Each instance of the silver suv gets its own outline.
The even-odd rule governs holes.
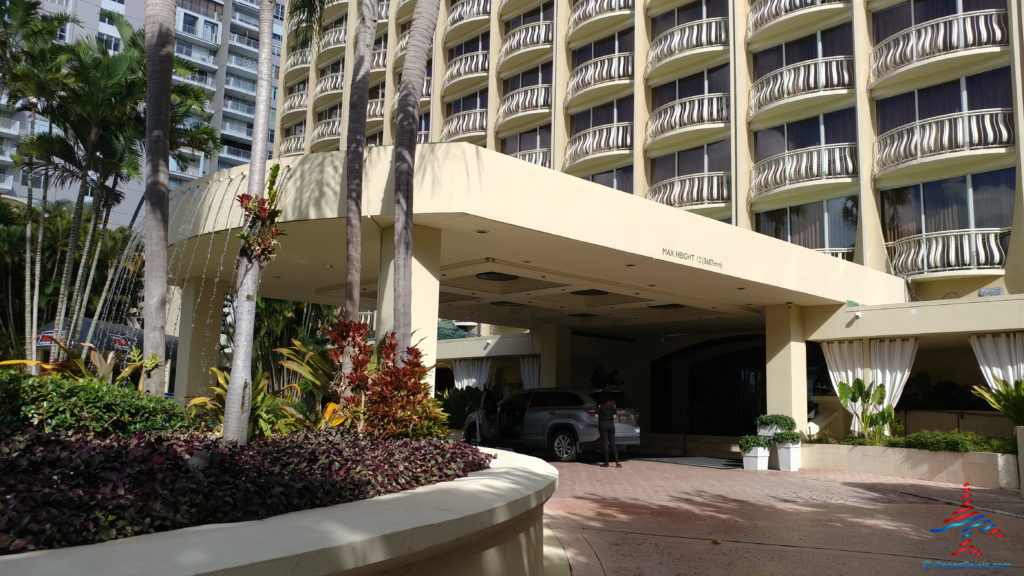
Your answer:
[[[584,389],[538,388],[515,393],[497,403],[488,403],[488,396],[494,397],[493,393],[485,391],[480,408],[467,417],[463,438],[468,442],[524,450],[549,450],[557,460],[567,462],[575,460],[581,451],[601,450],[597,413],[598,404],[608,399],[614,400],[617,406],[616,441],[617,446],[640,445],[640,434],[638,413],[622,392],[616,390]]]

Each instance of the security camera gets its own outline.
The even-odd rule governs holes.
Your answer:
[[[862,313],[860,312],[855,312],[853,317],[858,319],[862,317]]]

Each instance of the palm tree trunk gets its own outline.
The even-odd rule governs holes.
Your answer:
[[[252,370],[252,353],[256,298],[263,264],[247,259],[244,248],[238,259],[234,320],[235,330],[230,378],[226,396],[223,429],[223,439],[243,444],[247,443],[249,414],[251,406]],[[266,170],[271,98],[273,15],[276,0],[260,0],[259,35],[260,48],[257,64],[256,114],[254,119],[252,152],[248,182],[248,194],[256,198],[263,194],[266,183]]]
[[[80,188],[72,215],[69,233],[69,239],[61,279],[53,335],[54,339],[64,339],[65,322],[68,304],[68,298],[71,285],[71,276],[77,254],[84,200],[88,189],[88,182],[84,180],[80,183]],[[61,357],[61,349],[57,346],[51,346],[50,360],[52,363]],[[72,334],[68,331],[68,337]]]
[[[36,327],[33,322],[32,280],[33,262],[32,239],[33,209],[33,198],[34,192],[33,179],[30,175],[28,182],[26,209],[25,247],[24,268],[24,285],[25,295],[24,299],[25,311],[24,337],[25,351],[25,359],[34,360],[34,339]],[[36,116],[36,111],[34,106],[30,116],[30,123],[29,134],[35,134]],[[40,221],[44,218],[41,212]]]
[[[94,192],[93,207],[88,230],[81,254],[72,292],[71,306],[69,311],[70,319],[68,334],[78,337],[82,320],[79,314],[82,300],[87,299],[85,284],[87,266],[92,262],[96,242],[96,238],[99,225],[99,213],[100,207]]]
[[[440,4],[439,0],[418,0],[414,12],[401,82],[398,91],[398,113],[394,152],[395,186],[395,218],[394,241],[395,246],[394,327],[401,363],[411,342],[411,280],[414,159],[419,120],[420,102]]]
[[[144,195],[146,201],[143,354],[147,360],[154,358],[159,362],[158,367],[143,373],[142,391],[147,394],[163,394],[165,387],[165,337],[168,257],[167,252],[168,225],[169,145],[172,73],[175,42],[176,0],[146,0],[145,18],[147,91],[146,104],[146,185]]]
[[[49,177],[44,175],[43,182],[42,196],[40,206],[40,222],[35,250],[34,263],[35,268],[34,275],[34,282],[32,298],[32,312],[31,325],[33,329],[33,336],[30,341],[31,348],[29,358],[35,360],[37,352],[37,340],[34,334],[39,327],[38,323],[42,265],[42,258],[45,230],[47,200],[49,185]],[[30,373],[38,375],[38,366],[30,366]]]
[[[122,237],[113,259],[114,264],[108,272],[107,276],[98,301],[94,318],[97,319],[104,307],[113,279],[123,263],[123,257],[133,233],[125,233]],[[144,203],[144,199],[141,198],[135,209],[127,228],[132,231],[138,216]],[[96,324],[94,321],[90,326],[86,339],[91,342],[94,334]]]
[[[86,316],[87,308],[92,287],[101,253],[101,242],[97,242],[91,259],[91,263],[88,277],[84,286],[83,295],[80,300],[79,309],[76,316],[80,327]],[[97,313],[100,310],[98,305],[94,312],[90,326],[84,342],[92,343],[92,338],[96,324],[98,320]],[[102,228],[100,228],[100,240],[104,234],[107,229],[107,225],[112,207],[108,207],[104,215]],[[113,275],[114,271],[112,267],[108,273],[107,278]]]

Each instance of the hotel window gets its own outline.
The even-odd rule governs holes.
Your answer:
[[[652,177],[655,184],[682,176],[710,173],[729,173],[731,169],[731,141],[727,139],[721,141],[690,149],[677,152],[652,159]]]
[[[1011,227],[1014,208],[1016,174],[1014,167],[1000,170],[962,176],[881,191],[882,224],[886,242],[893,242],[907,237],[952,231],[976,229],[1002,229]]]
[[[772,47],[754,54],[754,61],[755,79],[759,79],[779,69],[802,62],[824,58],[843,56],[851,56],[853,52],[852,24],[847,23],[817,33]]]
[[[375,100],[384,99],[385,95],[386,87],[384,81],[369,88],[368,96],[368,100]]]
[[[919,24],[945,17],[976,11],[1007,8],[1007,0],[939,0],[909,0],[896,5],[874,12],[872,18],[874,44],[878,44],[892,36]]]
[[[274,19],[278,20],[283,22],[285,17],[285,6],[280,3],[276,3],[274,7]]]
[[[347,25],[347,17],[343,16],[334,20],[333,21],[322,26],[322,31],[325,32],[338,28],[345,28]]]
[[[631,165],[583,177],[583,179],[596,183],[624,192],[631,194],[633,193],[633,166]]]
[[[578,48],[573,51],[573,66],[577,67],[591,60],[606,56],[622,53],[632,53],[634,49],[634,33],[633,29],[629,29],[621,31],[590,44]]]
[[[530,130],[501,139],[500,148],[503,153],[511,155],[516,153],[537,150],[548,150],[551,146],[551,125],[547,124]]]
[[[366,136],[366,140],[365,142],[366,146],[382,146],[384,140],[383,135],[383,131],[378,131]]]
[[[486,52],[489,48],[489,32],[448,48],[448,60],[450,61],[463,55],[480,52]]]
[[[304,120],[299,123],[289,126],[284,129],[284,134],[286,138],[292,136],[301,136],[305,134],[306,125]]]
[[[756,214],[756,228],[760,233],[811,249],[834,251],[840,254],[847,260],[852,260],[855,243],[858,214],[857,196],[835,198]]]
[[[691,3],[651,18],[652,32],[652,39],[678,26],[705,19],[728,17],[729,7],[727,0],[704,0]]]
[[[681,99],[709,94],[728,94],[730,90],[730,70],[728,64],[706,70],[697,74],[673,81],[653,88],[654,107],[658,108]]]
[[[292,95],[294,94],[307,92],[308,88],[308,80],[302,80],[298,82],[287,87],[287,95]]]
[[[317,112],[317,122],[339,118],[341,117],[341,107],[340,103],[330,107],[323,110]]]
[[[119,38],[102,33],[97,33],[96,37],[98,41],[102,42],[108,51],[108,52],[115,53],[119,52],[121,48],[121,39]]]
[[[856,143],[856,117],[854,108],[848,108],[818,116],[769,128],[755,132],[756,161],[759,162],[786,152],[832,144],[849,144]]]
[[[894,129],[923,120],[935,117],[967,111],[999,109],[1008,109],[1012,107],[1012,87],[1010,69],[1006,67],[993,70],[905,93],[877,101],[876,108],[879,134],[884,134]]]
[[[548,1],[539,6],[505,21],[504,26],[504,30],[506,34],[525,25],[541,22],[549,22],[553,20],[554,12],[554,5],[552,1]]]
[[[573,115],[571,119],[572,136],[592,128],[620,123],[633,122],[633,96],[621,99],[598,106]]]
[[[487,90],[482,90],[456,99],[446,105],[446,115],[449,116],[462,112],[474,110],[486,110],[487,106]]]
[[[503,81],[504,94],[507,94],[518,89],[531,86],[537,86],[550,85],[552,81],[552,63],[548,62],[540,66],[509,77]]]

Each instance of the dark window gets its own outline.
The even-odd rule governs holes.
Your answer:
[[[535,390],[529,408],[575,407],[580,407],[584,405],[583,400],[576,394],[571,392]]]

